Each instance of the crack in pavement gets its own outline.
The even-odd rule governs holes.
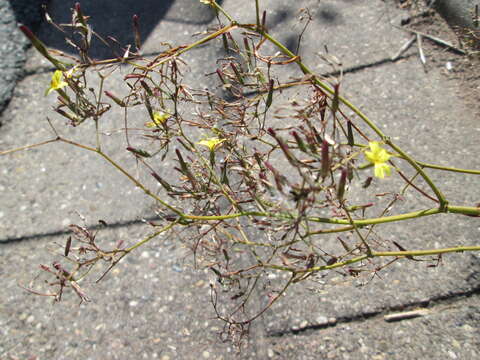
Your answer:
[[[453,304],[467,298],[480,295],[480,285],[470,290],[454,292],[449,294],[439,295],[426,300],[415,301],[408,303],[390,307],[382,310],[362,313],[354,315],[337,317],[335,322],[330,322],[323,324],[311,325],[296,329],[289,329],[267,333],[267,336],[273,338],[294,335],[308,335],[315,331],[333,327],[341,324],[354,323],[360,323],[369,320],[377,319],[393,312],[414,310],[419,308],[426,309],[434,309],[438,307]],[[406,318],[398,321],[411,320]]]
[[[39,233],[15,237],[11,237],[0,239],[0,246],[13,243],[24,241],[33,240],[40,240],[48,237],[52,237],[57,236],[70,234],[72,232],[67,229],[63,230],[56,230],[48,232],[43,233]],[[141,219],[137,219],[110,223],[106,226],[101,224],[101,223],[93,225],[86,225],[85,227],[91,230],[111,229],[118,228],[127,227],[133,225],[140,225],[145,223],[145,221],[151,221],[160,220],[160,218],[156,216],[155,217],[145,217]]]
[[[350,73],[355,73],[360,71],[390,63],[395,63],[401,60],[405,60],[417,55],[415,54],[409,54],[398,57],[394,62],[390,57],[387,57],[374,61],[347,67],[341,70],[337,70],[321,74],[317,74],[321,77],[337,76],[341,73],[345,74]],[[19,82],[31,76],[49,73],[53,72],[57,69],[52,66],[40,66],[35,69],[29,70],[25,70],[19,77]],[[153,53],[143,54],[142,57],[155,57],[163,54],[159,52],[155,52]]]

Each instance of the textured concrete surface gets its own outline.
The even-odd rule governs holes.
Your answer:
[[[0,101],[0,115],[11,99],[16,84],[23,75],[26,58],[26,52],[29,46],[29,42],[17,28],[19,23],[29,26],[33,31],[37,30],[41,22],[41,15],[40,10],[41,2],[29,0],[16,0],[12,1],[6,0],[0,0]],[[48,2],[46,0],[42,3]]]
[[[130,256],[100,284],[94,284],[94,277],[82,283],[93,302],[79,306],[75,294],[68,294],[63,303],[52,305],[48,299],[27,294],[17,284],[25,285],[39,273],[38,265],[51,263],[51,242],[63,243],[68,235],[61,233],[69,223],[78,221],[76,210],[86,216],[88,225],[103,219],[112,225],[97,234],[103,245],[120,240],[141,239],[146,232],[138,222],[142,217],[152,215],[151,202],[132,188],[122,192],[126,180],[90,154],[55,144],[0,159],[0,358],[11,359],[204,359],[254,358],[293,359],[416,359],[420,358],[471,359],[479,357],[480,258],[478,254],[457,254],[445,257],[443,266],[428,269],[422,262],[400,261],[366,284],[334,273],[328,278],[300,284],[260,321],[248,348],[238,356],[230,344],[224,344],[217,338],[223,324],[216,320],[209,302],[209,274],[192,271],[192,260],[176,239],[163,238],[139,250],[138,257]],[[368,0],[353,2],[344,0],[296,1],[261,1],[270,10],[266,18],[273,31],[294,47],[301,27],[294,26],[298,9],[310,6],[315,18],[305,38],[310,44],[301,47],[305,54],[324,50],[324,45],[349,68],[342,85],[346,96],[359,106],[408,151],[426,161],[480,169],[480,159],[470,152],[477,147],[480,130],[477,119],[456,92],[457,78],[445,70],[445,62],[458,62],[457,55],[442,52],[441,61],[431,64],[426,74],[413,49],[398,63],[387,62],[409,36],[390,26],[389,21],[403,14],[390,3]],[[2,117],[6,124],[0,134],[0,150],[44,140],[50,136],[46,116],[68,136],[88,142],[92,133],[62,128],[63,121],[52,113],[53,97],[42,97],[51,75],[48,65],[30,49],[27,67],[29,74],[18,85],[13,98]],[[479,244],[480,226],[478,218],[439,216],[434,218],[382,227],[378,236],[397,241],[407,248],[444,247],[461,244]],[[211,19],[190,2],[178,0],[166,6],[145,31],[145,52],[154,53],[160,41],[185,42],[191,33],[199,30]],[[431,173],[447,194],[466,206],[478,202],[478,177]],[[206,72],[217,54],[212,47],[205,47],[189,57],[192,73],[202,86],[210,84],[197,74]],[[418,308],[427,309],[423,317],[392,323],[384,322],[384,315]],[[232,0],[224,0],[223,5],[244,21],[253,21],[251,9]],[[123,154],[123,144],[107,140],[106,149],[134,171],[136,164]],[[65,2],[53,0],[49,5],[53,16],[65,16]],[[95,7],[94,2],[86,3],[92,16],[102,15],[110,1]],[[417,202],[407,194],[404,209],[429,206],[423,201]],[[330,70],[313,57],[305,56],[315,70],[321,72]],[[38,30],[53,45],[62,43],[43,26]],[[112,78],[110,83],[117,93],[123,92],[121,78]],[[112,127],[122,113],[113,113],[103,124]],[[130,27],[116,36],[129,40]]]
[[[479,18],[475,23],[475,16],[479,16],[475,12],[475,6],[480,6],[479,0],[437,0],[434,5],[435,9],[452,25],[471,28],[472,29],[478,30],[478,24]]]

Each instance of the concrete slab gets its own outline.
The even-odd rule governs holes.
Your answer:
[[[275,36],[294,52],[297,48],[298,40],[303,30],[305,22],[300,21],[301,9],[309,8],[312,18],[311,24],[303,34],[300,49],[300,54],[315,72],[322,73],[333,69],[319,58],[318,54],[326,55],[326,49],[342,63],[344,68],[377,62],[390,58],[408,38],[408,34],[391,26],[389,22],[399,23],[398,19],[402,16],[402,11],[392,6],[379,2],[373,6],[366,0],[354,2],[346,1],[329,1],[320,3],[315,0],[304,0],[293,3],[287,0],[270,0],[261,2],[261,11],[267,9],[267,25],[270,33]],[[148,2],[134,2],[123,5],[107,1],[102,3],[87,1],[82,2],[85,13],[91,15],[93,29],[101,34],[110,33],[123,44],[133,44],[131,25],[131,13],[140,14],[143,44],[142,52],[146,54],[155,53],[162,49],[162,42],[173,42],[177,45],[191,42],[193,34],[204,30],[205,25],[216,23],[208,7],[195,1],[178,0],[162,2],[162,6],[153,14],[147,10],[151,7]],[[242,2],[227,0],[220,3],[225,9],[233,14],[243,23],[255,23],[255,15],[254,6],[247,6]],[[71,48],[66,45],[61,35],[45,24],[39,31],[39,36],[48,46],[69,52]],[[69,21],[69,10],[75,1],[53,1],[49,4],[49,14],[59,22]],[[42,64],[41,58],[30,53],[27,68],[32,70]],[[106,48],[93,46],[93,55],[103,57],[111,54]]]
[[[72,295],[53,308],[45,305],[45,299],[27,295],[16,284],[25,283],[37,274],[34,263],[49,263],[50,256],[38,250],[43,241],[37,240],[0,244],[0,288],[0,332],[9,342],[1,344],[0,354],[14,358],[40,357],[109,359],[135,357],[158,358],[232,358],[232,348],[221,344],[215,336],[222,325],[212,320],[208,295],[208,276],[188,271],[189,260],[176,240],[166,239],[141,249],[139,258],[132,257],[119,266],[119,270],[90,292],[94,302],[86,307],[70,307],[79,300]],[[436,347],[437,357],[475,355],[476,343],[473,336],[478,327],[478,299],[480,260],[476,254],[457,254],[444,257],[444,266],[427,270],[425,263],[399,261],[365,286],[359,286],[361,281],[334,273],[328,278],[299,285],[262,319],[263,335],[286,334],[283,338],[263,339],[261,329],[257,339],[254,335],[253,347],[239,358],[254,358],[265,352],[273,358],[310,358],[322,356],[336,358],[398,358],[396,333],[402,331],[407,334],[400,343],[410,347],[405,358],[414,358],[414,353],[427,354],[434,346],[426,343],[430,328],[438,328],[437,336],[452,346]],[[110,223],[130,221],[151,214],[151,202],[133,189],[129,194],[119,190],[126,186],[125,179],[84,152],[77,152],[56,145],[0,158],[1,179],[0,240],[19,239],[25,236],[58,231],[77,219],[72,210],[80,210],[92,225],[100,218]],[[436,67],[425,73],[415,58],[394,64],[372,67],[346,76],[342,88],[345,93],[408,151],[426,161],[469,168],[480,168],[480,161],[467,149],[475,149],[480,130],[477,120],[454,93],[455,84]],[[312,34],[328,33],[331,44],[343,44],[345,40],[360,47],[350,51],[337,47],[346,64],[370,63],[396,52],[403,35],[382,32],[389,28],[380,9],[396,12],[379,1],[376,8],[366,2],[330,1],[322,17],[357,21],[354,26],[320,24]],[[12,118],[0,139],[2,149],[47,139],[50,131],[44,119],[53,103],[53,97],[41,98],[51,76],[40,72],[22,81],[6,115]],[[410,249],[478,243],[480,228],[477,218],[444,216],[379,227],[377,238],[396,241]],[[346,322],[407,307],[428,305],[447,298],[453,302],[461,294],[475,295],[471,302],[459,303],[460,308],[417,321],[386,326],[378,319],[352,326]],[[431,172],[448,196],[453,196],[459,204],[472,205],[478,202],[478,178],[446,174],[439,175]],[[271,30],[280,32],[293,26],[293,11],[289,2],[278,2],[276,24]],[[128,226],[103,231],[107,241],[139,237],[138,227]],[[216,54],[206,48],[199,52],[190,76],[196,76]],[[156,39],[163,38],[158,29],[169,29],[169,33],[182,39],[184,25],[177,32],[162,21],[146,41],[153,51]],[[116,146],[106,137],[106,148],[134,171],[136,164],[123,154],[124,143]],[[432,205],[408,195],[399,209],[415,209]],[[362,25],[355,15],[361,13],[370,30],[368,37],[356,27]],[[105,127],[113,128],[122,114],[117,112],[105,120]],[[372,27],[376,18],[381,20],[382,36],[378,37]],[[301,338],[292,336],[292,331],[309,330],[313,333]],[[111,78],[113,88],[121,94],[121,78]],[[77,129],[63,130],[72,138],[79,137]],[[317,334],[314,330],[332,325],[337,322],[339,326],[323,330]],[[397,183],[391,179],[381,186],[393,188]],[[232,1],[225,1],[224,5],[233,9],[238,5]],[[449,330],[457,321],[454,335],[449,337]],[[171,6],[165,20],[175,6],[185,6],[180,2]],[[47,239],[65,242],[64,236]],[[54,123],[59,125],[64,121],[52,116]],[[317,240],[333,243],[334,237]],[[91,134],[79,140],[89,141]],[[467,344],[459,351],[457,344]]]
[[[96,223],[96,216],[105,217],[106,222],[118,222],[131,220],[154,213],[148,207],[150,203],[136,188],[129,188],[129,180],[94,154],[62,144],[55,144],[60,145],[33,149],[0,158],[2,177],[0,181],[2,196],[2,200],[0,233],[2,240],[35,234],[58,231],[70,223],[75,210],[89,216]],[[55,137],[45,118],[53,116],[52,122],[65,136],[95,147],[95,131],[93,123],[87,123],[78,128],[64,127],[65,122],[50,112],[55,100],[55,95],[44,97],[45,88],[50,82],[51,73],[32,76],[25,79],[17,87],[16,96],[10,104],[7,114],[11,119],[2,131],[1,143],[2,149],[12,148],[22,144],[32,144]],[[124,161],[132,166],[131,170],[135,173],[136,165],[134,160],[124,153],[126,145],[123,140],[112,147],[108,136],[104,136],[106,152],[110,148],[110,152],[120,162]],[[122,127],[122,112],[115,112],[109,120],[105,119],[100,126]],[[44,216],[48,213],[48,219]]]
[[[66,235],[2,246],[0,261],[0,271],[3,289],[0,295],[0,354],[2,359],[31,358],[70,359],[115,359],[138,358],[161,359],[227,359],[233,357],[235,352],[232,346],[221,342],[218,335],[223,326],[215,317],[209,302],[209,278],[203,273],[193,272],[190,261],[184,259],[186,252],[176,240],[161,238],[141,250],[136,258],[125,259],[105,280],[96,285],[94,276],[80,284],[91,298],[92,302],[78,306],[79,298],[67,291],[61,303],[53,304],[50,299],[33,295],[20,288],[18,284],[26,286],[40,273],[39,264],[51,266],[53,242],[65,244]],[[138,225],[129,227],[103,231],[96,236],[101,246],[112,246],[119,240],[141,239],[142,230]],[[255,358],[255,349],[250,348],[244,358]]]
[[[478,298],[466,298],[454,304],[440,305],[431,309],[427,309],[422,317],[390,323],[386,323],[383,316],[338,325],[334,327],[308,331],[295,335],[285,336],[270,340],[269,351],[273,359],[297,359],[301,360],[314,359],[373,359],[377,360],[390,359],[418,359],[433,358],[456,359],[473,359],[479,356],[479,343],[478,334],[479,315],[476,309],[478,305]]]

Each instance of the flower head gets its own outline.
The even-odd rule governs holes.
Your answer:
[[[197,144],[202,145],[208,147],[210,151],[213,151],[217,149],[226,139],[221,139],[214,137],[206,139],[205,139],[198,142]]]
[[[51,81],[50,87],[47,89],[45,95],[47,95],[50,93],[54,90],[58,90],[63,88],[64,87],[68,86],[68,82],[63,81],[63,72],[60,70],[56,70],[53,75]]]
[[[391,171],[390,166],[386,163],[390,158],[391,156],[385,149],[381,148],[379,143],[375,141],[369,143],[370,151],[366,151],[365,153],[367,160],[374,164],[374,172],[375,176],[379,178],[383,178],[390,175]]]
[[[149,128],[159,127],[160,126],[166,122],[170,117],[170,114],[167,113],[162,111],[161,112],[157,111],[154,111],[152,115],[153,115],[153,121],[145,123],[145,126]]]

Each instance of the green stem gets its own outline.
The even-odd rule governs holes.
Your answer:
[[[60,141],[58,140],[60,139],[57,138],[49,140],[34,144],[28,145],[21,147],[4,151],[0,151],[0,156],[5,155],[16,152],[26,150],[44,145],[54,142]]]
[[[476,170],[464,169],[449,167],[432,164],[416,161],[417,164],[423,168],[430,168],[440,170],[455,172],[462,173],[472,174],[476,175],[480,175],[480,170]]]
[[[175,226],[178,222],[173,222],[168,225],[148,236],[142,240],[138,242],[132,246],[124,250],[127,254],[128,253],[148,242],[162,233],[163,233],[169,230]]]
[[[223,14],[232,24],[236,22],[235,21],[220,5],[215,1],[214,2],[213,0],[212,5],[215,9]]]
[[[374,218],[359,220],[353,220],[353,224],[357,226],[364,226],[405,220],[438,214],[445,211],[437,207],[423,210],[397,215],[378,217],[380,218]],[[449,205],[446,210],[450,213],[454,213],[466,215],[480,216],[480,207],[470,207]],[[312,217],[307,219],[314,222],[334,224],[350,225],[352,224],[349,220],[329,218]]]
[[[255,4],[256,18],[256,22],[257,28],[261,29],[260,28],[260,13],[259,0],[255,0]]]
[[[289,267],[270,264],[264,264],[263,267],[273,269],[291,272],[297,274],[316,272],[335,269],[363,261],[368,258],[381,257],[407,257],[437,255],[456,252],[475,251],[480,251],[480,246],[460,246],[458,247],[449,248],[426,250],[401,251],[373,252],[369,255],[363,255],[343,261],[337,262],[331,265],[318,266],[306,269],[300,269]]]
[[[384,137],[384,142],[388,145],[393,149],[413,167],[414,167],[427,183],[434,192],[436,196],[440,203],[440,209],[445,211],[447,206],[448,202],[445,197],[442,193],[433,182],[429,176],[423,171],[422,167],[420,167],[416,161],[404,152],[401,148],[396,145],[388,138]]]
[[[138,68],[146,71],[150,71],[163,64],[169,61],[173,58],[178,56],[182,54],[211,40],[221,35],[237,28],[238,28],[238,24],[232,24],[226,26],[211,34],[175,52],[169,56],[165,57],[162,61],[157,62],[148,68],[140,65],[134,65]]]

